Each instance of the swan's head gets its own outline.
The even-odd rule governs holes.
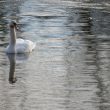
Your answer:
[[[11,21],[9,26],[11,27],[9,28],[16,28],[14,29],[18,30],[17,23],[15,21]]]

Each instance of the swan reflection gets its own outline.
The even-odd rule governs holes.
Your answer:
[[[24,53],[26,54],[7,54],[10,64],[9,77],[9,83],[14,84],[12,83],[16,83],[17,79],[15,73],[16,63],[19,63],[17,62],[22,63],[23,63],[25,60],[26,62],[29,57],[29,53]]]

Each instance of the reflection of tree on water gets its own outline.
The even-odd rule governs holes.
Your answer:
[[[104,11],[106,12],[104,12],[100,10],[98,10],[92,9],[91,11],[91,15],[93,18],[93,22],[92,20],[93,24],[93,27],[91,29],[93,34],[98,35],[110,35],[110,30],[109,32],[110,26],[110,21],[109,23],[110,16],[109,12]]]
[[[101,43],[100,40],[96,37],[98,36],[92,34],[96,33],[102,33],[102,32],[99,32],[99,30],[96,31],[95,29],[94,31],[92,30],[96,28],[95,27],[97,24],[97,22],[96,24],[93,20],[91,23],[91,19],[88,18],[96,17],[96,18],[102,13],[98,13],[98,15],[92,16],[91,15],[90,10],[87,9],[87,12],[89,12],[82,15],[80,14],[82,17],[82,18],[87,17],[86,19],[88,19],[88,22],[85,22],[89,25],[85,28],[86,27],[82,27],[83,31],[84,29],[84,34],[85,36],[83,38],[85,44],[88,44],[86,45],[87,49],[86,53],[85,53],[87,57],[85,60],[85,62],[87,66],[86,68],[90,68],[94,66],[95,68],[93,72],[89,72],[88,74],[92,74],[97,82],[96,84],[97,84],[98,91],[96,91],[96,95],[99,97],[95,98],[94,101],[98,99],[97,98],[100,99],[98,103],[99,106],[98,106],[100,110],[105,110],[105,105],[102,104],[107,103],[109,102],[109,100],[107,96],[106,98],[107,94],[107,88],[104,84],[103,78],[101,75],[102,68],[101,70],[102,65],[103,64],[101,64],[104,57],[100,55],[101,51],[100,52],[100,48],[101,50],[100,45],[103,47],[103,46],[102,42],[105,42],[102,39],[102,41]],[[97,25],[99,25],[99,26],[101,30],[102,29],[104,28],[100,26],[100,24],[104,24],[101,22]],[[105,33],[107,32],[103,30],[103,32],[104,33]],[[105,49],[104,51],[106,52],[107,50]],[[103,18],[103,16],[100,17]],[[93,23],[95,24],[92,24]],[[92,83],[91,84],[92,86]]]
[[[91,87],[94,83],[94,85],[97,85],[98,91],[96,89],[96,96],[91,96],[93,97],[92,101],[95,102],[97,101],[96,106],[101,110],[105,110],[106,105],[103,104],[109,102],[109,98],[105,96],[109,95],[106,93],[108,92],[107,88],[104,84],[104,79],[101,75],[102,60],[104,57],[100,55],[100,45],[104,46],[102,44],[103,38],[101,42],[98,40],[96,35],[94,35],[93,29],[95,24],[93,24],[94,22],[91,15],[91,10],[90,10],[86,8],[81,9],[77,9],[76,11],[76,13],[74,7],[72,10],[72,8],[68,11],[70,12],[70,16],[68,16],[68,21],[66,24],[71,33],[71,38],[68,37],[66,43],[66,49],[68,49],[65,55],[65,59],[67,68],[67,74],[68,82],[67,87],[70,88],[72,87],[75,82],[72,80],[70,79],[74,79],[74,77],[76,69],[74,68],[75,64],[75,57],[74,59],[75,54],[75,34],[79,34],[80,35],[80,39],[77,39],[76,41],[80,42],[79,45],[80,46],[84,44],[84,48],[86,48],[85,57],[85,61],[84,59],[83,63],[85,63],[85,67],[82,71],[81,73],[85,74],[86,76],[89,75],[92,79],[94,76],[94,80],[92,80],[97,82],[92,82],[86,81],[85,84],[86,86],[86,83],[88,87],[88,83]],[[67,97],[69,97],[73,96],[71,91],[70,90]],[[75,24],[80,24],[77,26],[72,26],[70,25],[74,23]],[[81,23],[83,23],[86,25],[81,25]],[[80,45],[81,42],[82,42],[84,43]],[[105,49],[104,51],[106,52],[107,50]],[[81,60],[83,59],[80,59],[80,62],[82,62]],[[91,70],[90,68],[93,68],[91,72]],[[102,28],[104,28],[103,27],[99,27]],[[110,47],[109,44],[108,47]],[[98,25],[100,26],[100,24]],[[81,41],[79,40],[81,39]],[[77,48],[76,50],[78,50]],[[86,70],[86,74],[85,72]],[[89,70],[90,69],[90,72]],[[69,105],[69,102],[68,103]]]
[[[29,53],[25,53],[27,54],[7,54],[7,55],[9,59],[10,65],[9,78],[9,82],[11,83],[15,83],[17,80],[15,73],[17,73],[15,71],[16,65],[16,61],[20,61],[18,62],[22,61],[20,62],[25,61],[28,59],[29,55]]]
[[[19,17],[16,15],[19,14],[19,7],[20,7],[22,2],[20,1],[13,0],[15,1],[11,0],[6,0],[8,1],[0,2],[0,32],[1,30],[3,34],[6,34],[7,32],[7,25],[10,20],[18,20]]]
[[[6,19],[3,18],[5,18],[7,13],[8,13],[5,8],[5,3],[4,2],[0,2],[0,31],[2,31],[5,35],[7,31],[6,29],[7,21]]]
[[[69,99],[65,101],[65,106],[70,110],[74,109],[72,108],[78,108],[79,106],[80,110],[82,108],[80,104],[81,102],[81,98],[82,100],[81,95],[82,93],[77,90],[78,87],[82,86],[81,80],[82,80],[80,76],[81,68],[81,63],[82,57],[79,57],[81,56],[77,54],[81,54],[81,51],[79,51],[80,41],[78,40],[81,40],[77,38],[78,34],[81,34],[82,32],[81,28],[81,24],[77,21],[80,20],[80,11],[83,12],[81,9],[70,8],[68,9],[67,10],[69,14],[67,18],[66,27],[67,28],[69,33],[71,33],[67,37],[65,41],[65,55],[64,57],[66,69],[67,72],[66,79],[67,82],[65,86],[68,91],[68,93],[66,95],[66,99]],[[81,22],[83,23],[82,20]]]

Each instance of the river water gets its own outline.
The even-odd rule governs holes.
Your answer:
[[[109,0],[0,0],[0,110],[110,110],[110,20],[110,4]],[[9,41],[9,30],[8,25],[11,20],[16,20],[19,24],[20,31],[16,33],[18,38],[28,39],[36,42],[36,48],[32,53],[28,54],[10,55],[6,55],[4,51]]]

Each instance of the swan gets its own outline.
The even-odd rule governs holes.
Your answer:
[[[37,44],[29,40],[25,40],[20,38],[16,39],[16,37],[17,23],[15,21],[11,21],[9,25],[10,31],[10,39],[9,44],[6,49],[6,53],[21,53],[32,52],[33,49],[34,51],[34,49],[36,45]]]

